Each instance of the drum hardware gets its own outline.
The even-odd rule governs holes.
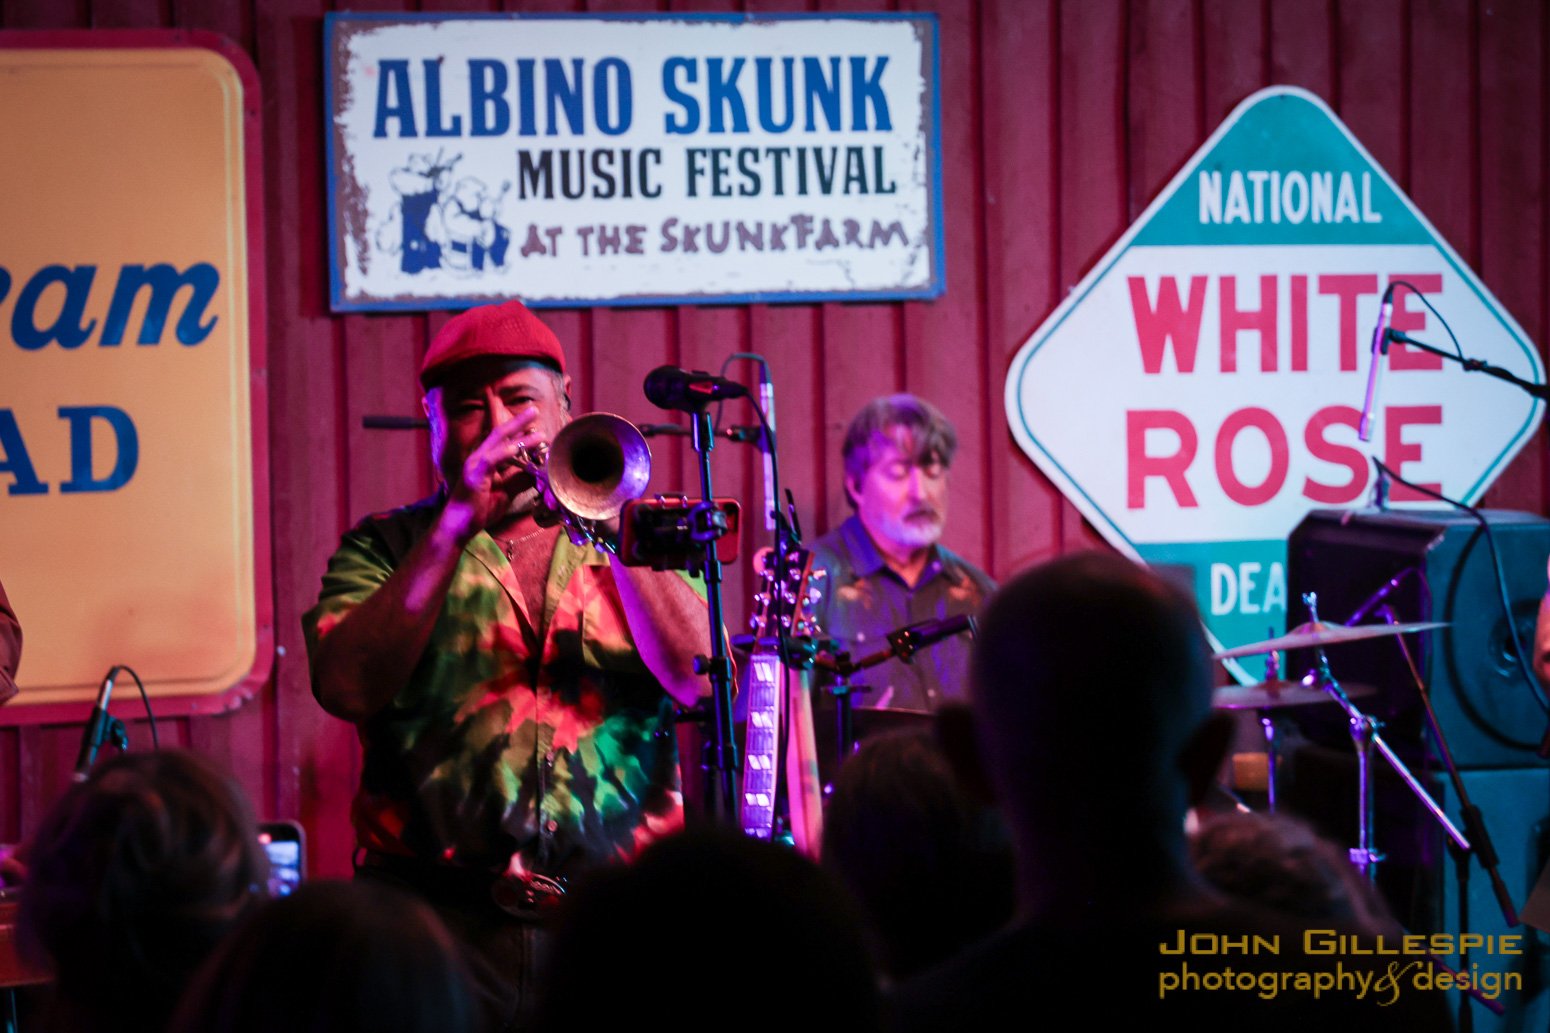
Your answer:
[[[1213,690],[1212,708],[1219,710],[1254,710],[1263,732],[1266,744],[1266,791],[1269,812],[1275,813],[1277,809],[1277,772],[1280,753],[1280,739],[1275,712],[1287,708],[1328,703],[1334,698],[1317,679],[1313,671],[1300,680],[1269,680],[1253,685],[1230,685]],[[1376,687],[1355,684],[1343,687],[1347,696],[1358,698],[1375,695]]]
[[[1332,674],[1324,647],[1380,637],[1392,637],[1449,626],[1446,622],[1393,623],[1390,611],[1388,624],[1352,626],[1322,623],[1317,612],[1317,594],[1309,591],[1302,597],[1312,620],[1281,636],[1218,652],[1212,658],[1218,660],[1267,653],[1267,682],[1251,686],[1230,686],[1213,693],[1213,709],[1252,709],[1257,712],[1267,743],[1267,785],[1270,811],[1276,811],[1276,774],[1279,744],[1274,712],[1283,708],[1333,701],[1346,712],[1358,761],[1358,846],[1349,851],[1352,863],[1370,878],[1375,877],[1377,864],[1383,859],[1373,840],[1373,807],[1372,756],[1376,750],[1441,825],[1460,850],[1468,851],[1471,845],[1381,736],[1381,722],[1357,708],[1352,699],[1373,695],[1377,691],[1372,686],[1342,686]],[[1284,681],[1270,676],[1279,674],[1276,656],[1280,650],[1314,648],[1318,664],[1298,681]]]
[[[1213,653],[1213,661],[1266,653],[1267,680],[1257,686],[1235,686],[1220,690],[1212,697],[1214,709],[1256,709],[1267,743],[1267,792],[1270,812],[1276,811],[1277,782],[1276,777],[1279,741],[1273,710],[1334,700],[1347,708],[1348,715],[1360,712],[1350,705],[1349,698],[1375,694],[1374,687],[1354,685],[1345,691],[1330,677],[1325,682],[1328,666],[1322,650],[1326,646],[1383,637],[1390,637],[1446,627],[1448,622],[1389,623],[1353,626],[1320,622],[1309,594],[1305,598],[1314,619],[1281,636]],[[1298,681],[1279,681],[1277,657],[1280,651],[1309,648],[1318,650],[1320,666]],[[1364,789],[1370,799],[1371,786]],[[1363,715],[1361,720],[1377,722]],[[1365,780],[1368,770],[1362,767]],[[1407,771],[1400,777],[1409,779]],[[1390,763],[1398,764],[1397,756]]]
[[[1221,687],[1213,691],[1212,708],[1222,710],[1253,710],[1261,712],[1331,702],[1331,697],[1311,672],[1301,680],[1286,680],[1268,681],[1250,685],[1232,685]],[[1360,698],[1377,694],[1377,687],[1355,684],[1341,686],[1348,697]]]
[[[1341,687],[1332,675],[1324,645],[1383,635],[1382,626],[1343,627],[1319,624],[1316,593],[1303,595],[1312,621],[1286,636],[1247,648],[1272,653],[1273,647],[1315,648],[1318,666],[1299,682],[1265,687],[1265,695],[1279,694],[1281,700],[1301,698],[1310,687],[1325,692],[1346,712],[1358,764],[1358,843],[1348,853],[1351,863],[1372,879],[1385,856],[1378,850],[1374,827],[1374,786],[1371,757],[1376,750],[1446,834],[1458,877],[1458,929],[1469,930],[1468,856],[1475,855],[1487,873],[1507,928],[1517,926],[1519,918],[1503,878],[1483,814],[1468,796],[1431,703],[1430,696],[1415,659],[1403,636],[1409,632],[1448,626],[1444,623],[1401,624],[1385,599],[1410,570],[1395,576],[1357,608],[1351,621],[1373,612],[1382,617],[1402,654],[1424,708],[1436,748],[1451,778],[1465,832],[1458,828],[1383,739],[1380,721],[1360,711],[1351,700],[1371,693],[1365,686]],[[1277,754],[1273,720],[1280,707],[1268,707],[1258,710],[1269,741],[1267,761],[1272,811],[1274,807],[1274,765]],[[1499,1014],[1500,1002],[1469,995]],[[1461,1028],[1468,1017],[1467,1002],[1460,1000]],[[1459,971],[1468,971],[1467,956],[1460,955]],[[1247,687],[1242,698],[1249,699],[1255,687]]]
[[[1399,635],[1447,627],[1449,622],[1415,622],[1404,624],[1380,624],[1351,627],[1337,624],[1325,624],[1316,620],[1299,626],[1283,636],[1213,653],[1213,661],[1295,649],[1314,648],[1354,641]]]
[[[972,615],[957,616],[919,622],[896,629],[886,635],[887,646],[854,661],[847,650],[822,651],[814,661],[814,667],[832,677],[827,690],[836,700],[838,734],[836,748],[838,763],[842,764],[854,750],[857,741],[854,722],[854,697],[868,690],[865,686],[854,685],[851,680],[855,674],[895,657],[911,663],[915,653],[954,635],[966,633],[973,637],[976,633],[976,621]],[[919,726],[922,715],[929,720],[929,713],[916,711],[891,711],[880,708],[863,708],[868,715],[895,713],[911,715],[900,720],[907,725]]]
[[[1346,712],[1358,763],[1358,844],[1348,852],[1351,862],[1369,878],[1375,878],[1377,866],[1385,857],[1376,847],[1373,825],[1374,787],[1372,773],[1373,756],[1375,752],[1383,759],[1443,828],[1457,848],[1466,852],[1471,849],[1470,842],[1457,828],[1381,735],[1382,722],[1363,712],[1351,701],[1353,695],[1363,695],[1355,685],[1349,693],[1336,679],[1330,668],[1324,645],[1380,636],[1381,632],[1356,636],[1326,636],[1326,629],[1358,631],[1338,625],[1321,625],[1317,610],[1317,593],[1309,592],[1302,596],[1313,621],[1276,642],[1292,641],[1292,648],[1312,647],[1316,650],[1317,665],[1299,684],[1323,692]],[[1431,622],[1423,624],[1395,624],[1387,634],[1395,635],[1445,625]],[[1304,631],[1311,626],[1319,631]],[[1269,707],[1260,713],[1269,714]]]

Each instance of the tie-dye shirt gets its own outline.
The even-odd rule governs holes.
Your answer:
[[[361,785],[351,813],[360,848],[497,871],[515,867],[549,875],[632,856],[643,844],[683,822],[671,699],[641,660],[631,637],[608,559],[559,535],[550,565],[542,615],[529,612],[505,555],[490,536],[481,533],[465,548],[430,640],[406,687],[384,710],[358,725],[364,756]],[[398,562],[435,521],[441,499],[435,498],[367,519],[348,532],[328,565],[318,603],[303,617],[309,650],[390,576]]]

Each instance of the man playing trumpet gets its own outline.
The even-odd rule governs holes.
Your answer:
[[[647,841],[682,824],[682,809],[672,717],[673,703],[693,704],[707,687],[692,665],[707,630],[705,603],[686,577],[631,567],[538,521],[533,461],[571,419],[565,356],[554,334],[518,301],[470,310],[450,320],[428,348],[420,373],[440,489],[431,499],[367,518],[345,535],[324,576],[318,604],[304,616],[314,694],[327,712],[356,723],[363,748],[362,781],[353,805],[358,877],[395,882],[425,897],[475,953],[469,960],[504,1025],[528,1006],[534,947],[544,912],[578,870],[631,857]]]

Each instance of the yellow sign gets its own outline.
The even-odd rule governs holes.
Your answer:
[[[0,576],[26,633],[16,699],[0,716],[14,722],[28,706],[90,699],[107,668],[121,662],[137,670],[154,696],[203,697],[159,712],[214,708],[215,698],[267,674],[269,629],[267,519],[267,482],[255,451],[254,359],[249,289],[248,172],[257,156],[245,122],[244,101],[256,106],[256,78],[235,47],[190,45],[186,34],[164,49],[98,45],[90,33],[70,37],[79,46],[29,46],[14,34],[0,34],[0,130],[9,156],[0,169],[0,553]]]

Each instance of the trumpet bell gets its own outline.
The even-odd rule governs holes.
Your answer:
[[[626,502],[639,498],[645,493],[651,471],[650,449],[643,435],[630,421],[609,413],[591,413],[573,420],[555,436],[545,466],[550,490],[562,508],[580,518],[596,521],[610,520],[618,516]]]

